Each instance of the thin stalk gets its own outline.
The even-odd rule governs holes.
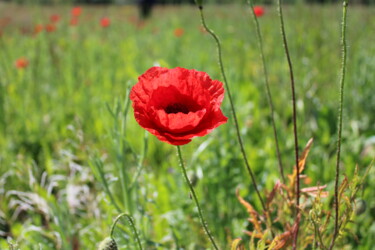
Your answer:
[[[315,234],[314,241],[316,241],[316,237],[317,239],[318,237],[318,241],[320,245],[320,247],[319,245],[320,249],[326,249],[325,245],[324,244],[322,239],[321,234],[319,231],[318,225],[317,225],[314,220],[313,222]],[[314,244],[314,248],[316,244],[316,242]]]
[[[137,183],[137,181],[143,169],[144,164],[143,164],[146,153],[147,155],[148,145],[148,133],[149,132],[145,131],[143,143],[143,148],[140,156],[138,160],[137,169],[137,171],[130,185],[129,190],[132,190],[135,186]]]
[[[335,187],[334,202],[335,200],[335,225],[334,232],[331,243],[329,249],[333,249],[335,241],[339,232],[339,198],[338,196],[340,168],[339,169],[340,162],[341,146],[342,124],[343,105],[344,97],[344,87],[346,71],[347,48],[346,41],[346,31],[347,13],[348,1],[344,0],[343,3],[342,24],[341,31],[341,41],[342,57],[340,81],[340,94],[338,120],[338,132],[337,145],[336,164]]]
[[[129,223],[133,231],[134,235],[136,239],[136,241],[140,250],[143,250],[139,237],[138,233],[135,226],[134,219],[130,215],[125,213],[121,213],[121,214],[117,216],[111,228],[110,236],[113,240],[113,235],[115,227],[119,219],[123,216],[127,217]]]
[[[251,178],[254,188],[261,203],[263,210],[266,211],[266,207],[264,202],[261,196],[257,186],[256,180],[247,158],[244,147],[240,132],[239,126],[235,109],[233,100],[231,95],[229,86],[224,69],[222,58],[222,53],[221,44],[219,39],[215,33],[211,30],[210,30],[206,24],[203,12],[203,6],[199,4],[198,8],[199,7],[201,19],[202,24],[206,31],[212,36],[216,43],[217,47],[218,56],[219,64],[221,72],[227,93],[228,98],[229,100],[233,118],[235,126],[237,138],[245,164],[247,170]]]
[[[277,131],[274,116],[274,109],[272,97],[269,85],[268,77],[268,73],[266,65],[263,47],[263,41],[259,23],[257,18],[253,10],[253,4],[251,0],[248,0],[248,3],[251,9],[251,11],[254,23],[255,23],[257,36],[258,44],[260,50],[260,54],[262,62],[263,67],[263,71],[265,78],[265,82],[267,98],[270,110],[271,121],[273,129],[275,143],[276,147],[276,151],[278,160],[280,174],[284,184],[285,183],[286,183],[281,156],[279,146]]]
[[[180,146],[177,146],[177,151],[180,163],[180,166],[183,173],[184,178],[188,185],[192,196],[198,210],[199,217],[202,225],[214,248],[214,249],[218,250],[219,249],[215,241],[208,228],[207,224],[205,220],[199,203],[194,189],[187,175],[181,151]]]
[[[89,165],[96,168],[99,174],[100,179],[104,187],[105,191],[109,198],[111,202],[119,213],[120,212],[122,211],[111,192],[103,171],[103,165],[101,161],[97,159],[96,159]]]
[[[119,142],[120,147],[119,148],[121,151],[120,150],[119,155],[118,159],[122,162],[119,164],[120,170],[120,175],[122,184],[123,194],[124,198],[125,208],[127,207],[129,212],[133,215],[132,193],[129,187],[130,182],[130,178],[127,171],[127,163],[124,157],[125,153],[126,143],[124,137],[125,139],[126,127],[126,121],[130,103],[129,92],[130,94],[129,88],[128,90],[125,98],[125,102],[124,106],[120,106],[120,114],[119,112],[120,118],[120,140],[118,137],[117,139]]]
[[[280,20],[280,26],[283,43],[288,64],[289,68],[291,88],[292,95],[293,117],[293,123],[295,154],[295,161],[297,173],[296,178],[296,213],[295,217],[296,227],[295,232],[293,238],[293,249],[297,249],[297,244],[299,228],[299,223],[298,216],[300,212],[299,208],[300,190],[299,162],[298,142],[297,125],[296,103],[295,90],[294,76],[292,62],[290,56],[285,30],[282,8],[281,4],[281,0],[278,0],[278,12]]]

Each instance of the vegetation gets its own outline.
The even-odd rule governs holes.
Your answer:
[[[77,22],[72,23],[71,6],[22,6],[0,3],[0,242],[0,249],[8,249],[10,245],[20,249],[94,249],[111,234],[122,249],[136,249],[139,245],[136,232],[144,249],[205,249],[211,246],[201,227],[197,211],[179,170],[179,162],[175,147],[161,142],[137,125],[128,96],[138,77],[152,66],[193,68],[207,73],[214,79],[223,80],[217,61],[215,44],[209,34],[202,28],[198,9],[193,6],[156,8],[150,20],[140,21],[135,6],[110,6],[105,8],[84,6]],[[287,198],[294,197],[295,166],[292,110],[289,73],[283,49],[276,6],[265,6],[265,14],[258,18],[261,30],[271,92],[273,96],[275,119],[286,182],[281,180],[255,27],[248,7],[241,5],[220,6],[208,5],[204,8],[207,25],[221,38],[224,65],[237,114],[245,149],[262,197],[268,197],[269,214],[262,213],[262,207],[242,160],[236,137],[229,100],[226,95],[222,107],[229,121],[208,135],[181,147],[187,169],[212,235],[222,249],[252,245],[290,246],[288,235],[294,222],[293,209]],[[340,37],[341,5],[323,6],[296,5],[284,7],[285,24],[295,76],[298,131],[303,173],[301,184],[303,211],[300,226],[299,244],[310,248],[328,246],[334,230],[334,198],[339,80],[341,57]],[[371,43],[375,26],[374,7],[349,6],[347,31],[348,51],[343,122],[340,188],[342,207],[340,221],[345,227],[340,233],[335,246],[345,249],[371,249],[375,243],[375,198],[374,168],[370,169],[375,153],[375,44]],[[48,32],[44,27],[56,13],[60,18]],[[130,216],[122,216],[111,233],[112,222],[123,212]],[[110,26],[102,27],[100,21],[104,16],[110,19]],[[16,61],[21,58],[28,62],[22,68]],[[279,237],[271,243],[272,233]],[[271,220],[273,232],[267,229]]]

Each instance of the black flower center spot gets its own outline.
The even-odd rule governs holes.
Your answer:
[[[173,113],[173,114],[181,112],[181,113],[188,114],[189,112],[189,110],[187,106],[183,104],[179,103],[174,103],[169,105],[164,109],[167,114],[169,114]]]

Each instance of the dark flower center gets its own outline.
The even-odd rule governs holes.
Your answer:
[[[169,114],[173,113],[173,114],[181,112],[181,113],[188,114],[189,112],[189,110],[187,106],[183,104],[179,103],[174,103],[169,105],[164,109],[167,114]]]

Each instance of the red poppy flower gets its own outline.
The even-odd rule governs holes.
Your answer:
[[[71,14],[76,17],[80,16],[82,12],[82,11],[81,7],[75,7],[71,10]]]
[[[60,16],[56,14],[50,16],[50,20],[52,23],[56,23],[60,20]]]
[[[154,135],[160,140],[173,145],[183,145],[189,143],[193,137],[199,136],[203,136],[209,133],[215,128],[227,121],[220,108],[224,95],[224,91],[223,84],[219,81],[211,79],[207,73],[194,70],[190,70],[178,67],[173,69],[169,69],[160,67],[152,67],[139,77],[138,82],[132,89],[130,95],[136,121],[144,128]]]
[[[43,31],[44,28],[42,24],[39,24],[35,25],[34,29],[34,33],[37,34]]]
[[[111,23],[109,18],[107,17],[105,17],[100,20],[100,25],[104,28],[110,26]]]
[[[256,17],[260,17],[264,15],[264,11],[265,12],[263,7],[259,6],[254,6],[253,9],[254,13]]]
[[[29,62],[26,58],[22,57],[18,59],[17,59],[15,63],[15,67],[19,69],[26,68],[28,66]]]
[[[176,28],[174,31],[174,35],[177,37],[181,37],[184,33],[184,29],[182,28]]]
[[[45,27],[45,28],[47,32],[52,32],[56,31],[56,26],[53,24],[47,24]]]

